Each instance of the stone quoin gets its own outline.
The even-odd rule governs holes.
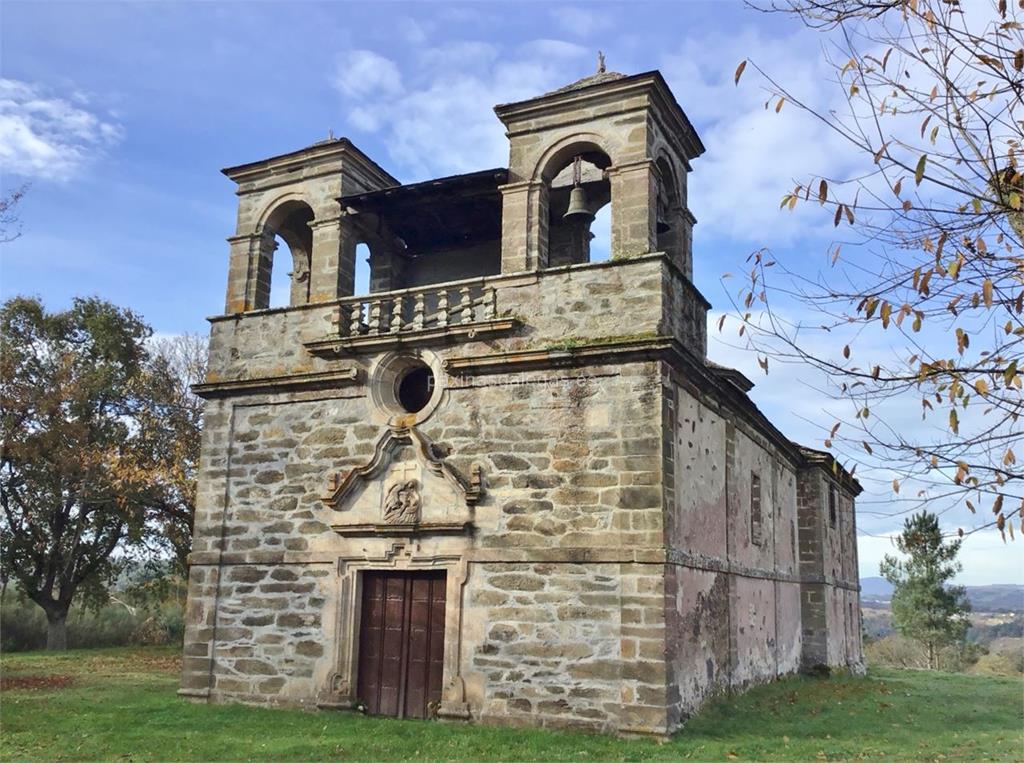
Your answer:
[[[691,282],[693,217],[687,208],[687,174],[705,148],[659,72],[620,75],[601,68],[597,74],[538,98],[495,107],[510,143],[509,167],[403,185],[344,137],[223,171],[237,185],[238,215],[230,251],[225,314],[211,318],[209,375],[195,390],[207,400],[187,606],[181,694],[194,700],[272,703],[525,726],[579,727],[621,733],[665,735],[679,728],[710,696],[796,671],[862,666],[854,501],[861,487],[827,455],[789,442],[748,399],[749,379],[706,358],[707,302]],[[272,260],[290,256],[290,306],[269,308]],[[592,216],[610,203],[610,258],[591,262]],[[353,295],[357,252],[369,251],[369,292]]]

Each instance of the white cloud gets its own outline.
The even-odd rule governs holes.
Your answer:
[[[561,40],[537,39],[509,51],[487,42],[459,41],[415,51],[408,69],[400,70],[395,62],[369,50],[350,51],[342,56],[344,76],[337,77],[334,84],[345,98],[349,127],[362,132],[383,131],[381,136],[396,170],[409,181],[507,165],[508,145],[502,126],[493,113],[493,105],[532,97],[572,81],[572,62],[589,55],[585,48]],[[580,65],[579,76],[587,74],[586,65]]]
[[[524,54],[537,57],[542,59],[547,58],[572,59],[591,56],[589,49],[577,44],[555,39],[538,39],[525,44],[521,49]]]
[[[66,181],[77,174],[86,164],[122,139],[124,128],[112,121],[106,121],[94,113],[72,104],[71,99],[84,105],[89,102],[82,93],[72,93],[69,100],[49,95],[41,86],[10,79],[0,79],[0,171],[24,177]]]
[[[409,44],[416,45],[424,43],[433,31],[434,25],[428,22],[419,21],[409,17],[405,17],[398,20],[396,27],[397,32],[402,39]]]
[[[355,99],[371,96],[390,96],[402,92],[402,81],[398,68],[394,62],[369,50],[352,50],[340,58],[334,80],[335,86],[345,95]]]
[[[551,15],[555,22],[568,34],[583,37],[588,37],[598,32],[608,29],[612,26],[612,18],[608,14],[594,9],[592,5],[587,7],[577,6],[562,6],[551,10]]]
[[[713,35],[687,38],[676,53],[664,58],[660,66],[683,108],[694,123],[708,151],[695,161],[690,181],[689,202],[699,222],[699,236],[723,236],[746,245],[781,245],[814,235],[829,236],[832,228],[828,213],[813,205],[800,205],[795,212],[779,211],[782,196],[810,177],[837,177],[849,168],[851,159],[856,159],[845,142],[810,115],[789,104],[776,113],[774,99],[766,110],[767,93],[750,65],[738,87],[733,80],[736,67],[744,59],[755,61],[783,77],[788,88],[824,110],[838,105],[832,100],[839,92],[830,85],[828,64],[824,61],[815,35],[801,34],[770,38],[763,30],[748,30],[728,37]]]
[[[983,531],[964,538],[958,558],[963,565],[963,570],[956,578],[957,583],[965,585],[979,585],[1015,583],[1024,583],[1024,565],[1019,550],[1012,545],[1020,540],[1004,543],[996,531]],[[861,577],[879,576],[879,564],[886,554],[900,556],[893,540],[898,531],[889,536],[863,535],[858,536],[858,551],[859,573]]]

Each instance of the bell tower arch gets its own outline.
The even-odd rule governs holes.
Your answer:
[[[686,206],[686,178],[691,160],[704,152],[704,147],[658,71],[629,76],[605,70],[602,60],[597,73],[538,98],[496,106],[495,112],[506,128],[510,143],[509,182],[503,186],[502,243],[502,272],[537,270],[564,263],[553,230],[552,206],[560,193],[554,178],[578,156],[590,160],[600,171],[600,178],[589,185],[600,198],[591,200],[586,182],[573,210],[580,211],[580,195],[591,205],[603,203],[602,193],[608,193],[611,203],[611,258],[626,258],[663,250],[688,278],[692,277],[691,234],[693,219]],[[675,227],[675,236],[666,234]]]
[[[222,170],[225,175],[237,184],[238,211],[235,235],[229,238],[230,258],[225,313],[230,314],[268,308],[273,257],[286,255],[278,250],[278,237],[291,249],[290,306],[329,301],[354,293],[356,247],[360,240],[338,201],[341,195],[370,191],[397,185],[398,181],[345,138],[332,138],[294,152]]]

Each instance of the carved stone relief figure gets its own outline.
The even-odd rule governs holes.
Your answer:
[[[419,521],[421,503],[418,480],[413,479],[396,482],[390,487],[385,496],[383,506],[383,514],[385,522],[392,524],[412,524]]]

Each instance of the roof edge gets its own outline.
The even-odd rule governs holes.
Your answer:
[[[661,72],[655,69],[610,80],[601,81],[566,90],[558,90],[525,100],[496,105],[493,110],[500,120],[507,125],[506,118],[531,108],[541,108],[547,105],[570,101],[603,90],[628,89],[648,82],[661,92],[668,108],[676,117],[692,143],[693,153],[689,158],[695,158],[703,154],[706,149],[697,132],[686,115]]]
[[[447,185],[461,183],[470,184],[475,181],[502,175],[507,179],[508,167],[493,168],[429,179],[413,183],[396,185],[374,190],[342,195],[336,199],[340,202],[349,202],[366,199],[368,197],[378,197],[396,193],[413,192],[426,189],[438,185]]]
[[[239,178],[263,168],[269,169],[276,165],[289,163],[299,158],[336,153],[343,154],[347,153],[377,172],[385,179],[392,181],[393,185],[401,185],[400,181],[359,148],[347,136],[320,141],[305,147],[252,162],[222,168],[220,172],[230,179],[237,182]]]
[[[849,488],[856,496],[863,492],[863,487],[850,471],[840,464],[832,454],[826,451],[822,451],[798,444],[792,443],[797,447],[808,467],[817,466],[833,476],[844,486]]]

